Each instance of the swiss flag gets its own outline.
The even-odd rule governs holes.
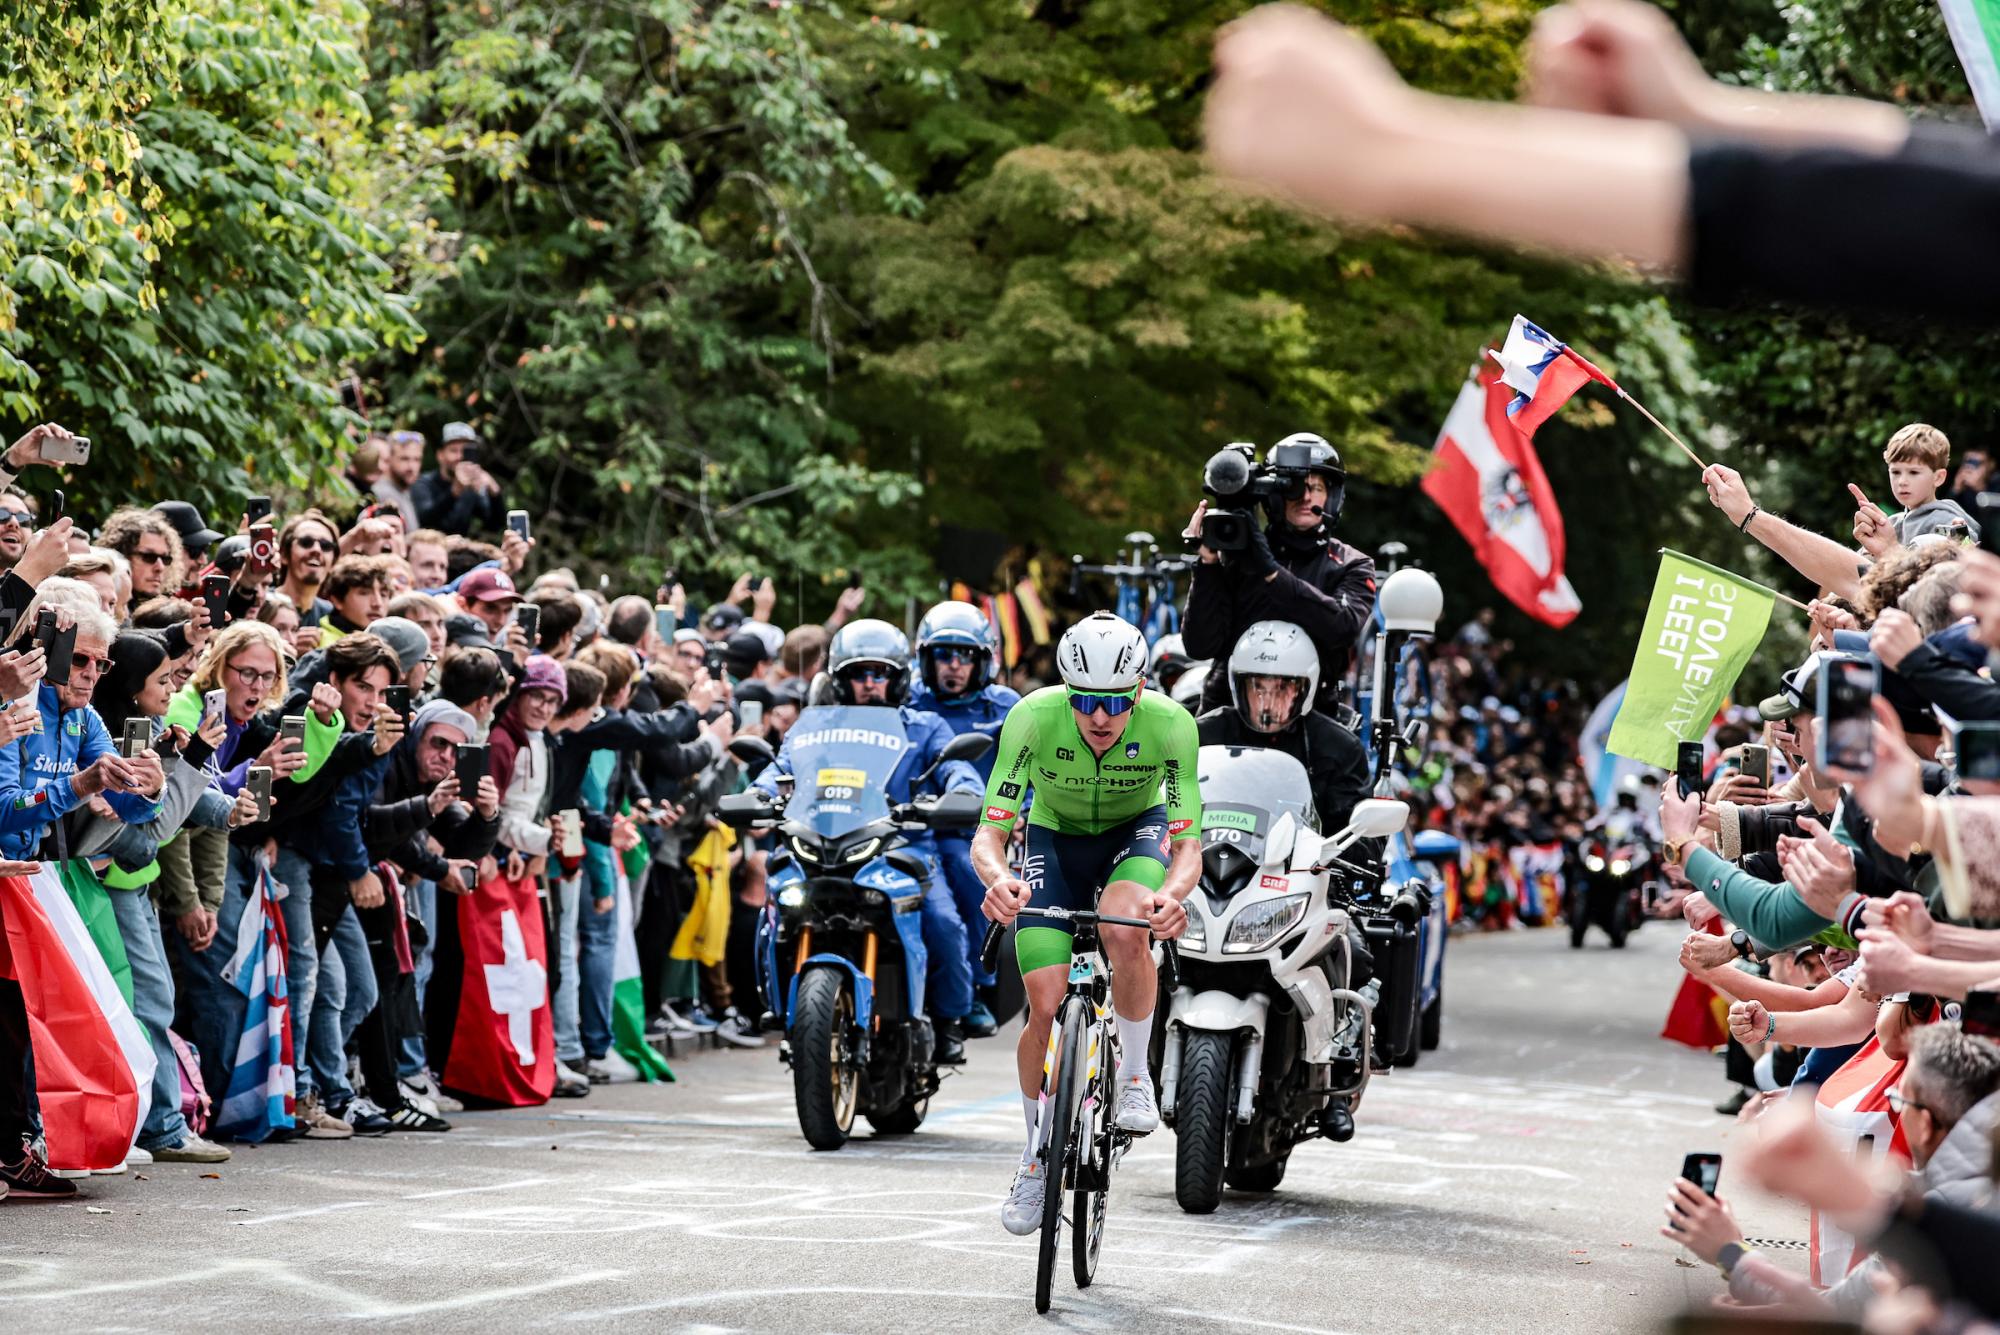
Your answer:
[[[555,1051],[547,984],[547,947],[535,882],[526,877],[516,881],[492,878],[458,901],[459,926],[464,955],[459,1009],[443,1083],[450,1088],[506,1107],[546,1103],[555,1086]]]
[[[1555,628],[1569,624],[1581,607],[1564,574],[1565,538],[1561,514],[1533,446],[1507,412],[1513,395],[1490,364],[1481,364],[1468,377],[1444,424],[1435,448],[1435,465],[1420,484],[1470,544],[1497,589],[1525,613]]]

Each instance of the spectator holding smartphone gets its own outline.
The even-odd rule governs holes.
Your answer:
[[[437,469],[416,479],[410,493],[420,527],[454,535],[468,536],[500,534],[504,526],[506,508],[497,481],[476,461],[480,444],[477,432],[466,422],[446,423],[437,452]]]

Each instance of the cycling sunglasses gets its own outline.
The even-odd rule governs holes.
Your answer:
[[[1137,693],[1136,688],[1130,692],[1114,694],[1080,692],[1072,689],[1069,693],[1069,700],[1073,709],[1087,717],[1101,710],[1110,718],[1124,714],[1134,707]]]

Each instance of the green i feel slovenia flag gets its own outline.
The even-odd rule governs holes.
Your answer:
[[[1773,603],[1773,592],[1718,568],[1665,549],[1636,651],[1627,689],[1606,746],[1614,753],[1668,769],[1674,766],[1679,742],[1702,738],[1764,635]]]

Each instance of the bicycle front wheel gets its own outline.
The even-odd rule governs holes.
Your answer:
[[[1089,1074],[1090,1101],[1081,1120],[1081,1139],[1078,1150],[1078,1181],[1074,1188],[1071,1205],[1073,1277],[1079,1289],[1088,1287],[1093,1279],[1103,1239],[1111,1164],[1114,1108],[1109,1053],[1100,1049],[1094,1056],[1095,1070]]]
[[[1058,1011],[1054,1051],[1059,1065],[1053,1076],[1045,1071],[1043,1089],[1048,1101],[1049,1128],[1044,1147],[1044,1207],[1039,1243],[1036,1289],[1036,1311],[1045,1314],[1050,1308],[1052,1281],[1060,1242],[1064,1197],[1075,1178],[1083,1097],[1087,1079],[1089,1024],[1087,1007],[1081,998],[1069,997]]]

